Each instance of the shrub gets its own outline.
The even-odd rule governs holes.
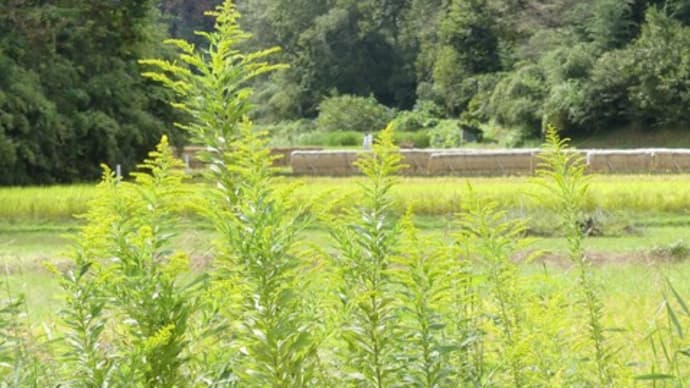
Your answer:
[[[295,144],[307,146],[328,146],[332,147],[345,146],[362,146],[364,134],[360,132],[352,131],[338,131],[334,132],[314,131],[301,134],[295,138]]]
[[[459,120],[453,120],[447,119],[445,120],[440,120],[434,127],[429,130],[431,147],[436,148],[452,148],[460,146],[462,140],[460,130],[460,124]]]
[[[273,124],[257,126],[258,129],[266,131],[269,135],[271,139],[270,145],[275,146],[290,146],[298,143],[302,134],[312,132],[315,128],[314,120],[302,119],[301,120],[287,121],[283,121]]]
[[[500,125],[519,129],[527,137],[535,137],[541,133],[542,109],[547,90],[546,79],[541,69],[533,65],[527,65],[508,75],[499,81],[490,99],[489,106],[490,114]]]
[[[579,80],[568,80],[552,87],[548,96],[544,104],[544,125],[552,124],[560,130],[566,133],[573,130],[578,129],[586,122],[589,99],[586,93],[586,84]]]
[[[684,260],[690,256],[690,246],[683,240],[678,240],[669,244],[655,247],[651,250],[653,254],[663,257],[671,259],[675,261],[680,261]]]
[[[596,50],[592,45],[582,44],[578,44],[571,46],[559,47],[551,51],[544,56],[540,62],[540,64],[543,68],[550,85],[555,85],[573,79],[587,79],[596,59]]]
[[[687,49],[690,44],[690,29],[655,8],[650,8],[646,15],[646,22],[643,26],[639,39],[630,47],[626,49],[631,57],[631,69],[637,81],[635,85],[629,89],[630,99],[636,109],[636,115],[643,120],[655,124],[675,124],[688,122],[690,97],[688,97],[688,84],[690,84],[690,54]]]
[[[428,128],[434,124],[438,119],[426,112],[420,111],[402,111],[397,114],[395,118],[391,121],[391,125],[396,133],[403,132],[413,132]]]
[[[428,130],[419,130],[421,131],[413,132],[395,133],[394,138],[395,142],[400,146],[411,145],[415,148],[428,148],[431,142],[431,138]]]
[[[318,129],[324,131],[345,131],[374,132],[383,129],[394,116],[393,110],[379,104],[373,96],[363,97],[348,95],[330,97],[322,101],[319,106],[319,114],[316,120]]]

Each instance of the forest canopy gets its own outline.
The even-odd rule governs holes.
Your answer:
[[[690,114],[690,0],[236,0],[243,28],[254,36],[247,44],[255,49],[280,47],[274,61],[289,64],[289,69],[255,80],[253,119],[288,140],[308,134],[379,130],[365,127],[393,120],[399,130],[410,132],[429,131],[442,138],[457,125],[484,128],[500,128],[515,143],[540,137],[546,123],[551,123],[568,135],[574,137],[632,126],[648,129],[687,127]],[[169,92],[142,77],[138,59],[166,56],[165,37],[181,37],[202,45],[194,31],[211,30],[213,20],[202,14],[217,5],[219,0],[130,0],[108,1],[62,0],[10,0],[0,3],[0,169],[0,185],[64,182],[97,178],[100,163],[119,164],[128,172],[166,132],[178,146],[186,141],[173,125],[177,114],[166,102]],[[343,122],[343,112],[349,112],[352,121]]]

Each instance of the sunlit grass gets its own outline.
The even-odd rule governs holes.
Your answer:
[[[535,198],[543,189],[526,177],[476,178],[400,178],[400,184],[393,189],[396,211],[401,213],[411,205],[417,215],[443,215],[457,212],[462,198],[467,194],[468,182],[479,197],[497,200],[505,208],[529,211],[547,208],[551,205]],[[591,187],[586,203],[586,210],[650,212],[674,212],[678,214],[690,214],[690,175],[609,175],[605,176],[593,176]],[[97,191],[93,185],[60,186],[19,188],[0,188],[0,218],[6,221],[21,220],[72,219],[74,215],[85,212],[88,201],[94,197]],[[306,198],[327,193],[327,197],[354,195],[363,177],[343,178],[306,178],[300,180],[305,184],[294,194]],[[348,202],[358,201],[353,196]],[[285,182],[292,182],[293,178],[287,178]],[[201,187],[199,182],[193,187]]]

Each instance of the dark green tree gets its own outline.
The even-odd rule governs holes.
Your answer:
[[[83,0],[43,1],[11,0],[0,5],[0,66],[4,70],[0,80],[0,143],[6,152],[1,158],[6,172],[0,179],[1,184],[19,184],[64,182],[98,178],[100,163],[121,164],[126,172],[143,158],[163,132],[171,132],[172,110],[164,101],[165,91],[141,78],[137,58],[159,52],[158,43],[166,28],[158,22],[159,18],[154,0],[140,1],[96,2]],[[179,141],[179,137],[172,133],[174,139]]]

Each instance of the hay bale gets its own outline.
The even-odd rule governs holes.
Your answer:
[[[291,155],[291,165],[294,174],[301,175],[331,175],[335,176],[352,175],[356,175],[361,174],[355,164],[363,151],[293,151]],[[429,160],[434,151],[430,150],[409,149],[407,150],[401,150],[402,161],[407,167],[400,171],[400,175],[427,175],[427,170]]]
[[[496,150],[461,152],[437,153],[432,155],[429,162],[429,171],[430,175],[486,176],[509,175],[528,175],[533,174],[536,166],[536,150],[529,149],[527,150]]]
[[[322,150],[322,147],[275,147],[270,149],[270,155],[274,157],[272,165],[274,167],[286,167],[290,166],[290,159],[292,152],[297,151],[315,151]]]
[[[433,150],[413,149],[400,150],[403,158],[402,163],[407,166],[399,172],[402,175],[410,175],[408,176],[424,175],[428,175],[428,166],[431,156],[434,152]]]
[[[685,173],[690,172],[690,150],[686,149],[655,149],[652,151],[653,155],[653,172],[660,173]]]
[[[290,165],[294,174],[301,175],[334,176],[342,176],[353,175],[357,173],[357,170],[352,163],[357,159],[358,151],[293,151],[291,155]]]
[[[573,161],[580,160],[587,170],[587,157],[590,150],[568,149],[564,152],[569,155],[571,164]],[[543,149],[535,149],[534,170],[535,175],[543,163],[543,159],[541,157],[542,152],[543,154]]]
[[[593,150],[588,152],[587,157],[587,172],[592,173],[606,174],[635,173],[642,174],[651,173],[653,166],[653,152],[646,150]]]

